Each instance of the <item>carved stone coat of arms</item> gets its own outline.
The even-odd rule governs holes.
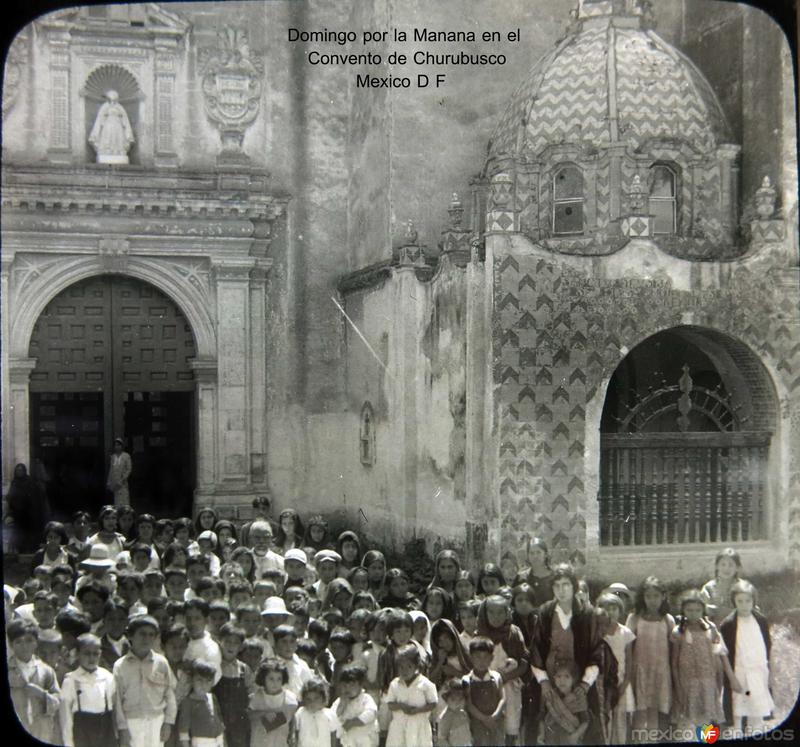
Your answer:
[[[200,50],[200,62],[202,73],[202,88],[207,114],[220,132],[222,143],[222,157],[237,160],[247,160],[242,148],[245,131],[258,116],[263,84],[263,60],[252,55],[246,30],[225,27],[218,34],[218,43],[216,47]]]

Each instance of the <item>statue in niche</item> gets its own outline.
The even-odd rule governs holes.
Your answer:
[[[118,93],[110,89],[106,94],[106,102],[100,107],[89,137],[89,141],[96,151],[97,157],[97,163],[114,164],[129,164],[128,152],[135,140],[127,113],[119,101]]]

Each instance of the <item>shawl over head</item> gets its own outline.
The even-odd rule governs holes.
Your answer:
[[[434,662],[437,659],[439,650],[438,639],[442,633],[448,633],[454,642],[454,651],[451,655],[457,656],[460,666],[465,672],[469,672],[472,668],[472,663],[468,652],[455,626],[450,620],[442,618],[433,623],[430,634],[431,648]]]
[[[205,506],[199,509],[196,516],[194,524],[195,531],[195,535],[197,535],[203,531],[200,521],[201,516],[206,513],[210,513],[213,518],[212,525],[212,529],[216,527],[218,520],[218,516],[216,511],[213,507]]]
[[[410,615],[415,626],[419,620],[424,620],[426,626],[426,630],[423,641],[418,641],[428,653],[431,651],[430,637],[431,635],[431,624],[426,614],[420,610],[409,610],[409,615]]]
[[[511,622],[511,612],[506,603],[506,618],[502,625],[498,627],[491,626],[488,621],[487,604],[492,604],[492,596],[480,603],[477,619],[477,635],[489,638],[496,645],[502,645],[507,655],[519,661],[523,657],[528,656],[522,633],[518,627]]]
[[[350,541],[356,544],[357,548],[357,553],[354,561],[352,567],[358,567],[362,554],[361,549],[361,542],[357,534],[353,531],[349,530],[345,530],[337,537],[336,548],[337,552],[344,558],[342,547],[345,541]]]

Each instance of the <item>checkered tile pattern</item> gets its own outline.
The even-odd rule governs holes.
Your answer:
[[[566,39],[555,50],[538,61],[514,95],[491,138],[490,156],[514,153],[517,149],[520,127],[524,125],[523,150],[535,157],[550,144],[588,142],[601,147],[610,142],[607,60],[607,30],[601,27],[586,29]],[[730,128],[711,87],[691,61],[651,31],[618,28],[615,32],[614,61],[620,138],[636,145],[649,138],[674,138],[690,142],[701,151],[710,152],[719,142],[731,142]]]
[[[542,535],[555,550],[586,549],[586,510],[597,497],[587,492],[584,462],[587,405],[623,358],[622,348],[631,349],[647,336],[681,323],[684,309],[694,308],[698,325],[728,333],[774,361],[788,391],[800,396],[800,316],[794,287],[778,285],[769,275],[740,268],[731,282],[712,292],[669,291],[658,296],[649,282],[635,281],[621,293],[615,282],[594,279],[553,259],[503,252],[495,254],[493,330],[496,355],[493,368],[499,426],[499,457],[498,490],[502,504],[502,546],[520,546],[530,534]],[[795,436],[789,476],[795,485],[796,519],[792,533],[800,556],[800,407],[792,415]]]

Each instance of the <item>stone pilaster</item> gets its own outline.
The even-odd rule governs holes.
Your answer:
[[[217,360],[197,358],[190,362],[195,378],[197,405],[197,479],[196,491],[199,495],[212,493],[217,479],[218,471],[217,434],[219,430],[217,394],[218,374]]]
[[[4,442],[7,437],[10,447],[3,445],[3,467],[4,479],[13,475],[14,464],[22,462],[30,469],[30,417],[29,394],[30,375],[36,364],[36,358],[9,358],[8,363],[8,390],[3,392],[3,428]]]
[[[155,66],[155,94],[154,110],[155,116],[154,138],[155,165],[160,166],[177,166],[174,137],[175,126],[177,51],[177,40],[160,38],[156,43]]]
[[[250,418],[249,422],[250,438],[250,479],[255,488],[262,492],[267,489],[267,430],[266,426],[267,410],[266,394],[267,386],[267,365],[266,344],[268,333],[266,319],[266,292],[267,270],[265,266],[259,266],[250,271],[250,354],[248,358],[250,369]]]
[[[249,483],[250,459],[250,432],[248,421],[251,416],[250,379],[250,368],[248,361],[250,354],[250,272],[254,262],[249,259],[240,259],[215,265],[214,270],[217,304],[218,334],[218,353],[219,463],[219,481],[233,488],[243,488]]]
[[[417,401],[417,363],[419,359],[418,335],[420,310],[424,307],[422,297],[425,291],[416,276],[416,268],[425,266],[424,249],[416,243],[416,232],[409,221],[406,237],[407,243],[400,248],[399,265],[393,270],[396,278],[396,359],[392,369],[395,380],[396,432],[395,436],[396,452],[400,461],[399,470],[400,480],[397,486],[396,505],[400,508],[402,519],[402,531],[409,538],[417,530],[417,497],[418,453],[417,426],[418,422]]]
[[[70,125],[72,118],[70,110],[70,36],[69,31],[50,31],[49,55],[50,59],[49,70],[50,85],[49,106],[49,143],[48,154],[51,161],[68,163],[71,158],[71,132]]]

